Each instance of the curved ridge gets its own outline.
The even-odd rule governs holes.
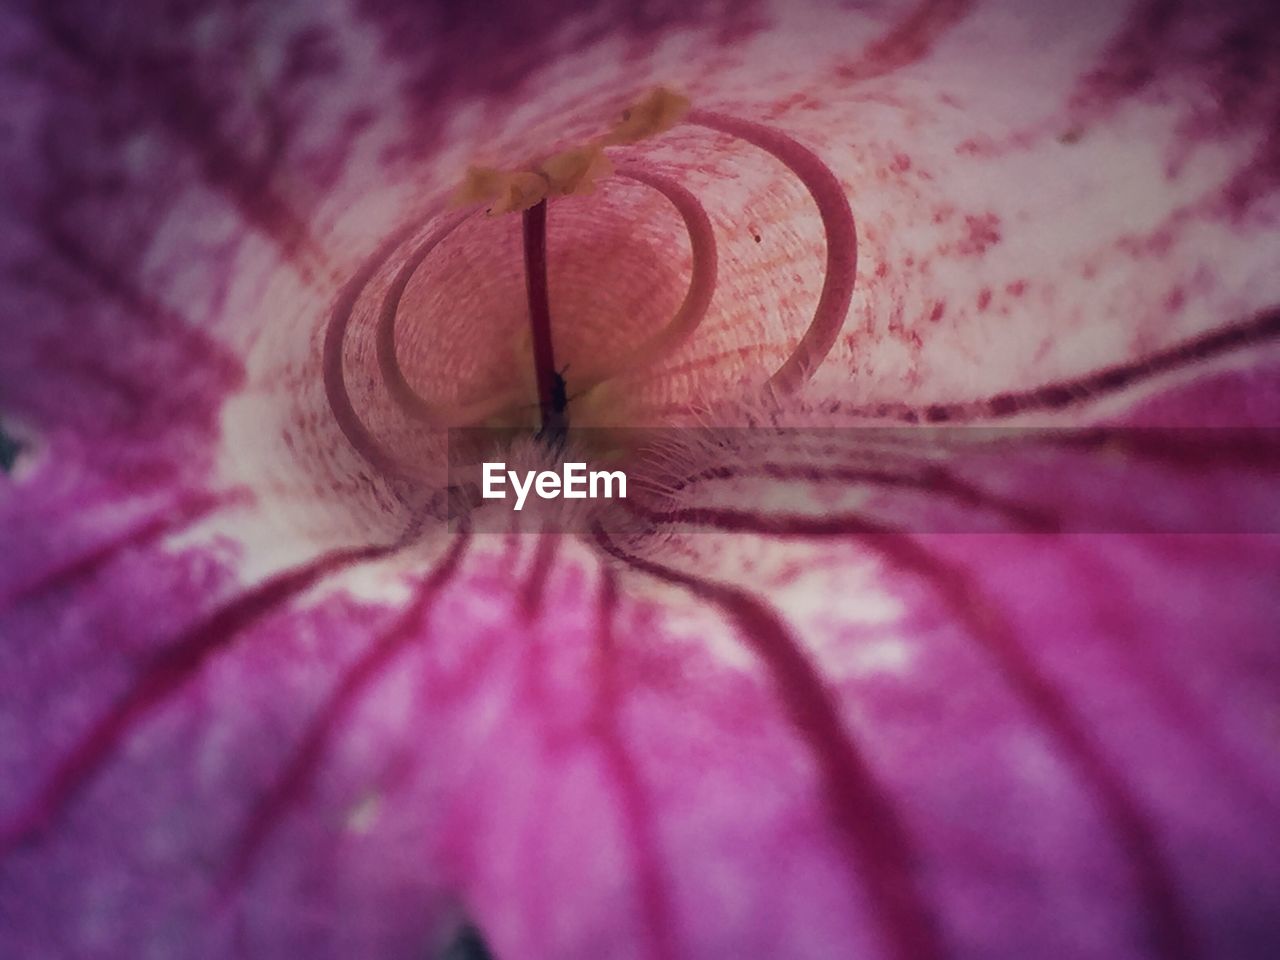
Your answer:
[[[602,365],[606,372],[593,372],[588,368],[584,390],[622,373],[631,373],[651,365],[677,349],[691,337],[704,318],[714,294],[718,270],[718,252],[713,227],[705,209],[692,192],[670,178],[648,172],[634,165],[627,165],[617,168],[618,175],[651,187],[664,195],[682,216],[688,235],[692,254],[692,266],[688,290],[671,321],[657,333],[611,363]]]
[[[767,381],[772,388],[785,392],[794,391],[810,378],[834,346],[849,310],[855,285],[857,262],[856,226],[848,199],[838,178],[816,154],[789,136],[757,123],[703,110],[693,110],[685,117],[687,122],[737,137],[771,154],[791,170],[809,192],[818,208],[826,236],[826,266],[823,283],[813,318],[790,355]]]
[[[354,306],[364,289],[386,262],[419,228],[418,222],[402,228],[386,239],[341,289],[330,313],[322,348],[322,375],[326,398],[340,430],[357,453],[379,472],[393,476],[403,475],[403,471],[398,461],[376,440],[352,405],[346,382],[343,362],[346,336]]]
[[[455,427],[482,420],[517,402],[519,394],[514,391],[501,392],[469,404],[447,404],[430,402],[413,389],[405,376],[398,356],[395,339],[395,323],[402,297],[413,275],[433,250],[459,227],[476,214],[472,211],[453,215],[418,246],[399,270],[383,298],[375,333],[377,360],[383,383],[394,401],[405,414],[429,426],[441,428]]]

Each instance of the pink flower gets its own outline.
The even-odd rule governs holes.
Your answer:
[[[1279,569],[1276,217],[1280,214],[1280,21],[1270,4],[960,2],[484,3],[335,0],[329,3],[27,4],[0,14],[5,96],[0,391],[0,956],[22,958],[250,957],[747,958],[1260,958],[1280,952]],[[448,208],[470,167],[519,172],[497,206],[516,209],[546,194],[551,330],[570,422],[607,428],[651,494],[568,532],[496,533],[449,524],[442,424],[494,418],[532,437],[538,406],[518,218]],[[607,138],[621,111],[658,85],[687,94],[688,115],[652,102]],[[658,427],[647,448],[617,430]]]

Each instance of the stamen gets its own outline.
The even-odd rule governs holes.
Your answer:
[[[453,216],[434,232],[409,256],[394,278],[384,297],[378,319],[375,336],[377,358],[383,381],[394,402],[408,415],[429,426],[436,427],[456,427],[480,422],[519,402],[519,391],[498,392],[481,399],[465,403],[444,403],[430,401],[418,394],[409,382],[399,359],[395,333],[395,323],[403,296],[414,273],[434,250],[471,216],[465,214]]]
[[[541,439],[560,441],[568,428],[569,394],[563,371],[557,369],[551,329],[547,271],[546,220],[549,199],[591,193],[601,180],[615,175],[647,185],[665,195],[679,211],[689,235],[693,261],[688,293],[668,325],[610,362],[586,357],[574,370],[575,395],[582,394],[615,377],[648,368],[670,355],[690,338],[708,312],[717,274],[716,240],[707,214],[691,191],[668,178],[626,163],[617,170],[604,149],[634,143],[663,133],[682,122],[727,133],[776,156],[813,195],[827,238],[827,271],[813,319],[782,366],[769,378],[768,387],[785,391],[799,387],[822,362],[835,342],[850,305],[856,270],[856,228],[841,183],[816,155],[786,135],[752,122],[703,111],[691,111],[688,99],[659,87],[635,102],[608,132],[509,169],[472,165],[453,196],[453,204],[471,207],[486,202],[488,214],[521,212],[529,317]],[[395,322],[408,281],[434,248],[475,211],[451,216],[405,260],[384,296],[375,330],[376,359],[390,397],[409,417],[437,428],[480,423],[521,405],[519,385],[491,392],[482,399],[461,403],[430,402],[411,387],[397,356]],[[384,248],[345,291],[331,318],[324,353],[326,394],[342,429],[360,453],[384,473],[401,473],[398,462],[374,440],[350,404],[342,368],[344,338],[356,297],[392,252]]]
[[[827,241],[826,269],[823,284],[811,323],[786,361],[769,379],[769,385],[786,393],[803,385],[827,356],[837,340],[851,305],[857,267],[857,237],[853,215],[843,186],[833,171],[814,153],[794,139],[761,124],[707,111],[691,111],[686,118],[687,122],[731,135],[771,154],[789,168],[810,193],[819,211]]]
[[[692,266],[688,291],[676,313],[668,324],[648,339],[621,356],[589,366],[584,372],[575,371],[575,390],[584,392],[616,376],[635,373],[658,362],[673,353],[692,336],[707,313],[716,284],[718,264],[717,244],[709,216],[693,193],[670,178],[650,173],[633,165],[617,168],[616,175],[652,187],[669,200],[681,216],[687,231],[692,255]]]
[[[376,440],[353,406],[346,380],[343,360],[346,338],[356,303],[365,287],[370,283],[384,264],[411,236],[417,225],[411,224],[389,237],[341,290],[329,316],[323,344],[322,371],[326,399],[340,429],[354,450],[384,476],[400,476],[403,471],[395,457]]]

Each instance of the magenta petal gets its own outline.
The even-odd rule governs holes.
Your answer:
[[[1280,762],[1275,748],[1280,624],[1276,218],[1276,18],[1268,4],[830,3],[432,5],[354,1],[328,4],[37,5],[0,14],[6,100],[0,430],[21,445],[0,489],[0,955],[22,957],[415,957],[445,955],[461,932],[500,958],[1270,958],[1280,950]],[[691,301],[672,356],[582,403],[646,412],[701,409],[754,424],[755,441],[830,430],[837,453],[731,446],[679,460],[649,537],[453,534],[433,519],[431,443],[378,379],[379,350],[442,404],[511,385],[522,280],[510,233],[476,218],[399,287],[407,313],[378,341],[378,302],[471,158],[513,163],[593,135],[639,91],[658,82],[682,87],[717,130],[687,124],[619,155],[620,167],[690,192],[683,206],[636,182],[565,200],[551,218],[553,321],[572,368],[644,345]],[[999,427],[1003,446],[943,452],[920,424]],[[910,443],[884,456],[869,430],[910,424]],[[793,395],[765,400],[764,384],[780,368]]]

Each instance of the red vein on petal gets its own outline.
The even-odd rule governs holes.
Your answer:
[[[812,321],[791,354],[769,380],[770,386],[785,392],[798,388],[811,376],[834,346],[849,310],[855,283],[857,262],[857,243],[855,222],[844,187],[834,173],[817,155],[794,139],[760,124],[711,112],[694,110],[685,121],[739,138],[771,154],[791,170],[810,193],[818,208],[826,236],[826,267],[822,287]]]
[[[858,514],[798,515],[778,515],[758,514],[730,509],[690,507],[667,510],[652,510],[633,504],[626,504],[630,510],[656,523],[700,525],[727,532],[759,534],[769,536],[818,538],[829,537],[844,537],[861,534],[904,534],[904,531],[869,520]]]
[[[545,603],[546,587],[559,550],[560,536],[552,533],[543,533],[538,535],[530,570],[520,587],[517,597],[518,607],[527,636],[520,656],[522,689],[533,705],[541,711],[547,709],[549,697],[543,667],[544,659],[544,633],[540,628],[539,615]]]
[[[1271,475],[1280,465],[1280,429],[1272,427],[1219,427],[1196,429],[1127,426],[1123,427],[1091,427],[1078,430],[1037,432],[1031,436],[1039,445],[1061,448],[1069,451],[1104,452],[1130,456],[1193,473],[1221,467],[1239,468]]]
[[[888,952],[899,960],[927,960],[944,956],[933,913],[920,889],[915,867],[916,854],[905,825],[843,724],[835,696],[776,613],[746,591],[680,571],[622,551],[598,528],[595,539],[606,553],[630,567],[655,578],[680,587],[721,609],[739,629],[742,639],[766,666],[777,694],[795,729],[809,746],[818,766],[828,813],[843,842],[856,876],[871,903],[870,915]]]
[[[863,81],[888,74],[924,59],[931,51],[936,40],[968,14],[974,7],[974,0],[924,0],[885,36],[868,46],[855,63],[837,71],[842,80]]]
[[[559,545],[559,535],[543,533],[538,536],[531,568],[528,576],[524,581],[519,592],[519,606],[528,626],[538,614],[544,602],[546,585],[555,561]]]
[[[722,466],[710,468],[688,477],[679,478],[663,489],[667,492],[675,492],[702,481],[758,478],[807,481],[816,483],[835,482],[843,484],[862,484],[935,493],[951,498],[961,505],[991,510],[1006,517],[1028,532],[1057,532],[1061,527],[1060,521],[1046,511],[993,494],[956,476],[943,468],[929,466],[917,474],[898,473],[845,466],[801,466],[767,462],[745,467]]]
[[[1127,647],[1123,653],[1135,665],[1137,678],[1146,685],[1174,722],[1180,726],[1186,739],[1204,744],[1205,754],[1226,780],[1236,783],[1238,793],[1256,810],[1264,822],[1275,805],[1270,790],[1250,774],[1247,766],[1228,745],[1214,740],[1208,732],[1211,726],[1198,708],[1151,657],[1149,651]],[[655,512],[632,503],[631,511],[656,523],[705,525],[734,532],[747,532],[768,535],[819,538],[858,535],[880,535],[903,534],[907,531],[876,524],[860,516],[848,515],[765,517],[725,510],[691,508]],[[1107,583],[1117,582],[1113,573]]]
[[[1178,368],[1218,357],[1240,348],[1258,345],[1280,337],[1280,306],[1273,306],[1243,321],[1223,326],[1132,362],[1104,368],[1076,378],[1052,383],[1026,391],[1004,393],[982,400],[938,403],[921,407],[893,404],[843,408],[861,414],[910,422],[924,421],[938,423],[962,420],[1000,418],[1031,412],[1060,409],[1113,394]]]
[[[399,543],[331,551],[303,565],[281,572],[236,597],[190,628],[149,662],[138,681],[96,720],[75,746],[60,760],[23,811],[0,828],[0,858],[19,843],[32,840],[45,830],[97,773],[130,730],[195,675],[211,656],[228,646],[234,638],[325,577],[353,565],[390,555],[403,545]]]
[[[1009,621],[998,613],[967,572],[932,554],[916,541],[903,537],[876,537],[863,540],[892,564],[928,581],[975,641],[992,658],[1005,681],[1052,734],[1080,775],[1092,788],[1130,860],[1147,916],[1147,929],[1152,949],[1166,960],[1189,960],[1202,955],[1191,922],[1155,829],[1132,796],[1124,780],[1088,732],[1084,723],[1066,698],[1041,671],[1017,638]]]
[[[772,536],[853,536],[881,555],[890,563],[928,582],[970,635],[992,659],[1003,678],[1052,735],[1084,781],[1091,785],[1132,865],[1135,879],[1148,917],[1148,933],[1153,949],[1166,960],[1191,960],[1201,955],[1197,940],[1157,835],[1122,780],[1064,696],[1049,682],[1023,648],[1007,621],[998,615],[965,572],[935,556],[909,537],[860,518],[760,517],[746,512],[697,510],[697,522],[736,532],[749,532]]]
[[[597,642],[599,655],[597,713],[598,735],[604,756],[618,789],[620,804],[634,861],[634,875],[638,884],[642,926],[653,960],[674,960],[678,955],[673,906],[667,892],[656,831],[654,811],[624,739],[619,717],[623,693],[619,679],[614,627],[618,598],[616,575],[607,569],[602,572],[598,609]]]
[[[39,576],[13,589],[7,598],[0,597],[0,607],[27,601],[40,594],[58,590],[94,573],[113,558],[127,550],[143,547],[161,538],[178,532],[222,509],[247,498],[236,494],[211,494],[201,493],[172,504],[130,530],[107,541],[71,560],[62,562],[51,570],[42,571]]]
[[[375,640],[345,673],[315,715],[284,772],[253,810],[220,888],[222,897],[229,895],[242,885],[272,830],[284,816],[289,806],[301,802],[310,788],[316,770],[337,726],[364,692],[415,639],[424,639],[422,631],[425,620],[444,585],[455,573],[470,539],[468,533],[455,537],[441,560],[419,587],[412,601],[389,629]]]

